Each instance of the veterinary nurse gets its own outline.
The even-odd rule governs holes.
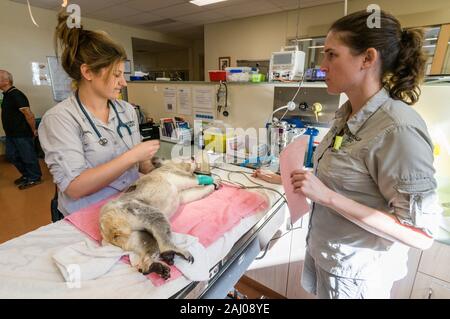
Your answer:
[[[121,90],[126,84],[124,77],[124,64],[126,54],[122,46],[112,41],[105,33],[86,30],[82,28],[68,28],[66,22],[68,16],[64,13],[59,13],[55,39],[62,49],[61,63],[64,69],[76,84],[77,90],[69,97],[46,112],[39,127],[40,142],[45,153],[45,160],[58,188],[58,209],[66,215],[112,195],[125,189],[138,178],[138,172],[146,173],[152,169],[150,160],[159,148],[159,141],[141,142],[136,111],[130,104],[117,99]]]
[[[361,11],[344,17],[334,23],[329,31],[325,41],[324,56],[321,67],[325,74],[329,94],[345,93],[349,99],[337,112],[333,125],[316,150],[314,156],[314,173],[302,170],[294,171],[290,178],[296,192],[310,198],[313,202],[307,238],[307,247],[302,276],[302,287],[321,298],[389,298],[393,282],[404,277],[407,271],[407,255],[409,247],[426,249],[431,246],[437,226],[438,216],[442,211],[437,198],[433,164],[433,145],[424,122],[418,113],[410,106],[418,100],[420,93],[419,84],[423,77],[425,59],[422,52],[423,32],[416,30],[402,30],[396,17],[381,11],[380,27],[370,27],[371,12]],[[272,175],[269,181],[280,182],[279,176]],[[263,177],[262,171],[253,175]]]

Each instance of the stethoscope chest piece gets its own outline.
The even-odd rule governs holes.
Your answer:
[[[105,146],[108,142],[107,138],[103,137],[102,136],[99,140],[99,144],[102,146]]]

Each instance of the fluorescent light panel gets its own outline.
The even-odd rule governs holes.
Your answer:
[[[226,1],[228,0],[193,0],[188,2],[198,6],[203,6],[212,4]]]

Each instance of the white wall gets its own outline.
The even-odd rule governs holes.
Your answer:
[[[2,40],[0,52],[0,69],[6,69],[13,74],[16,86],[26,94],[30,102],[33,112],[39,117],[55,104],[53,100],[51,88],[47,86],[32,86],[31,62],[46,62],[46,56],[54,56],[53,33],[56,26],[56,12],[48,10],[32,7],[32,11],[39,28],[33,25],[29,15],[27,6],[6,0],[0,0],[0,33]],[[123,45],[127,53],[128,58],[132,60],[132,43],[131,38],[133,37],[188,47],[193,46],[190,42],[185,40],[167,36],[158,32],[148,31],[86,18],[81,20],[85,29],[102,30],[107,32],[117,41]],[[0,137],[5,134],[0,124]]]
[[[277,51],[286,44],[286,39],[295,38],[297,33],[299,38],[323,36],[334,21],[344,15],[344,6],[343,2],[301,9],[299,19],[299,27],[297,31],[297,22],[298,10],[287,11],[278,13],[205,25],[205,77],[208,78],[208,70],[218,69],[218,58],[222,56],[231,56],[231,65],[235,67],[237,59],[269,59],[272,52]],[[376,3],[383,9],[392,13],[398,18],[404,27],[427,26],[439,24],[450,23],[450,1],[446,0],[376,0],[349,0],[348,5],[348,13],[368,8],[369,4]]]
[[[439,86],[427,85],[421,87],[422,93],[418,103],[413,106],[425,120],[434,144],[440,146],[440,154],[436,156],[434,165],[438,173],[437,177],[440,190],[441,201],[450,201],[450,85]],[[235,128],[262,128],[273,109],[274,90],[275,84],[229,84],[229,117],[218,116],[218,119]],[[182,83],[136,83],[129,83],[128,90],[129,101],[142,106],[144,112],[156,120],[165,117],[182,116],[192,123],[192,116],[185,116],[175,113],[166,113],[164,106],[163,92],[165,87],[176,87]],[[206,84],[196,83],[184,83],[183,86],[189,85],[191,87],[203,86]],[[216,91],[219,85],[211,83],[213,85]]]

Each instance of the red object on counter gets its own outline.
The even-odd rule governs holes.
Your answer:
[[[215,70],[213,71],[209,71],[209,75],[210,81],[217,82],[222,81],[226,81],[226,71],[219,70]]]

